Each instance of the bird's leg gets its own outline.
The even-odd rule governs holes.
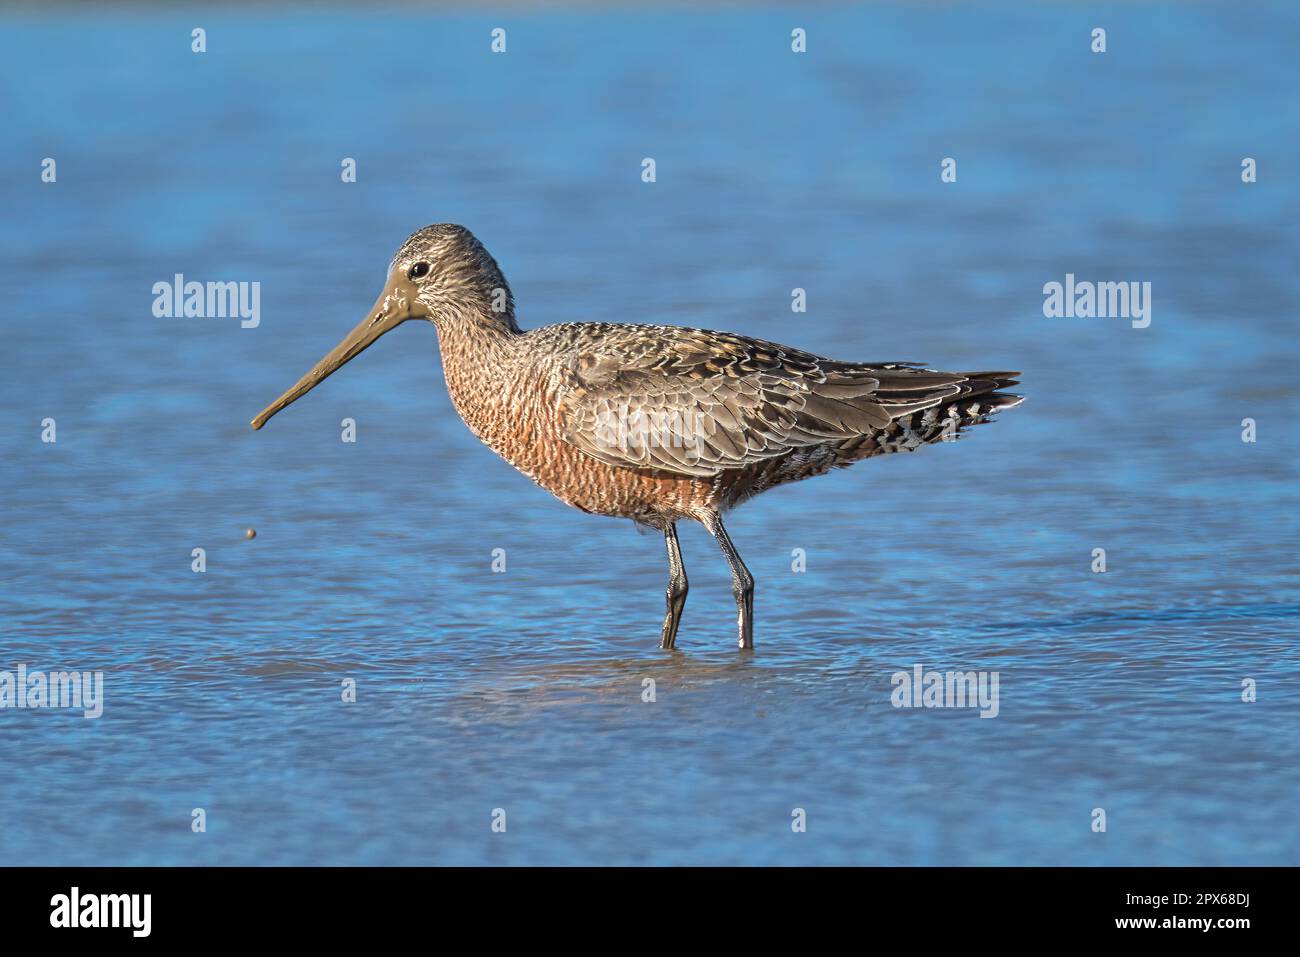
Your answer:
[[[666,597],[667,609],[663,625],[661,644],[661,649],[673,649],[682,613],[688,593],[688,583],[682,560],[675,524],[668,524],[665,532],[670,574]]]
[[[718,542],[731,570],[733,591],[738,610],[739,647],[745,649],[753,649],[753,598],[754,580],[735,549],[722,524],[720,517],[715,517],[707,526]]]

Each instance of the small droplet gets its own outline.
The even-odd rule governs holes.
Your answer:
[[[256,537],[257,533],[255,529],[251,528],[248,528],[245,533],[245,538],[250,540]]]

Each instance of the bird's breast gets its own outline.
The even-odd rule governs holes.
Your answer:
[[[459,415],[482,442],[526,476],[564,502],[589,513],[631,518],[653,525],[708,513],[715,505],[716,491],[713,480],[649,472],[609,465],[592,458],[564,439],[562,416],[555,383],[539,371],[529,370],[503,375],[496,384],[447,370],[448,393]]]

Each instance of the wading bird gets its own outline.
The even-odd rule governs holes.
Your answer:
[[[251,421],[255,430],[399,324],[414,319],[430,320],[438,332],[446,384],[453,406],[474,434],[510,464],[561,500],[585,512],[630,519],[665,533],[670,577],[660,647],[673,649],[688,588],[676,532],[679,519],[699,520],[716,540],[731,570],[741,648],[753,648],[753,580],[722,525],[722,513],[760,492],[880,454],[910,450],[951,437],[1023,397],[997,391],[1015,384],[1015,372],[940,372],[903,362],[866,363],[835,361],[792,348],[734,334],[673,326],[591,322],[553,325],[524,331],[516,324],[512,294],[495,260],[467,229],[450,223],[423,227],[406,240],[391,262],[385,288],[366,317],[306,375]]]

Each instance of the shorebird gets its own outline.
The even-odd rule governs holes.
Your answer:
[[[430,321],[437,331],[446,386],[457,413],[481,441],[544,489],[583,512],[628,518],[665,535],[670,576],[660,647],[673,650],[688,590],[675,524],[684,518],[698,521],[715,537],[730,568],[741,649],[753,648],[753,579],[723,527],[722,514],[762,491],[865,459],[947,440],[1023,398],[999,390],[1016,384],[1016,372],[940,372],[912,362],[849,362],[833,360],[786,346],[725,332],[661,325],[594,322],[551,325],[524,331],[516,324],[513,298],[501,269],[482,244],[462,225],[441,224],[424,227],[405,240],[391,262],[384,290],[361,322],[293,386],[251,421],[255,430],[398,325],[414,319]]]

